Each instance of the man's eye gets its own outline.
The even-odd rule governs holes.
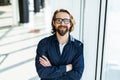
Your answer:
[[[61,21],[61,19],[58,19],[58,21]]]

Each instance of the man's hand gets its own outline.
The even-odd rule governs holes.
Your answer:
[[[43,55],[43,56],[39,58],[40,64],[45,67],[52,66],[50,62],[47,57]]]
[[[72,69],[72,64],[68,64],[67,66],[66,64],[66,72],[73,70]]]

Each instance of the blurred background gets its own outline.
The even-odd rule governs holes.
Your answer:
[[[0,0],[0,80],[40,80],[36,72],[35,65],[36,48],[39,41],[43,38],[47,36],[51,35],[51,19],[54,12],[57,9],[63,8],[69,10],[74,17],[76,21],[76,24],[74,30],[71,34],[72,35],[77,39],[83,42],[84,44],[85,69],[81,80],[119,80],[120,78],[120,46],[119,48],[120,42],[120,9],[120,1],[118,0]]]

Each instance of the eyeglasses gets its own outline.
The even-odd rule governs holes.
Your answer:
[[[66,18],[62,19],[63,18],[56,18],[55,21],[57,24],[61,24],[62,22],[62,20],[65,24],[69,24],[71,20]]]

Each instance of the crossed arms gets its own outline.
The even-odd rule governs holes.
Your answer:
[[[62,78],[63,75],[65,77],[69,80],[81,80],[79,79],[83,76],[82,75],[84,69],[84,65],[83,50],[83,46],[79,46],[79,48],[76,55],[74,56],[73,61],[69,64],[56,66],[51,64],[50,60],[45,56],[47,55],[44,55],[46,50],[42,48],[44,47],[42,46],[43,47],[39,46],[39,50],[37,50],[37,53],[35,63],[37,72],[40,78],[45,79],[51,79],[53,80],[57,78]]]
[[[39,61],[42,66],[47,67],[52,66],[50,62],[47,57],[43,55],[43,56],[39,58]],[[72,64],[68,64],[67,66],[66,64],[66,72],[73,70],[72,69]]]

